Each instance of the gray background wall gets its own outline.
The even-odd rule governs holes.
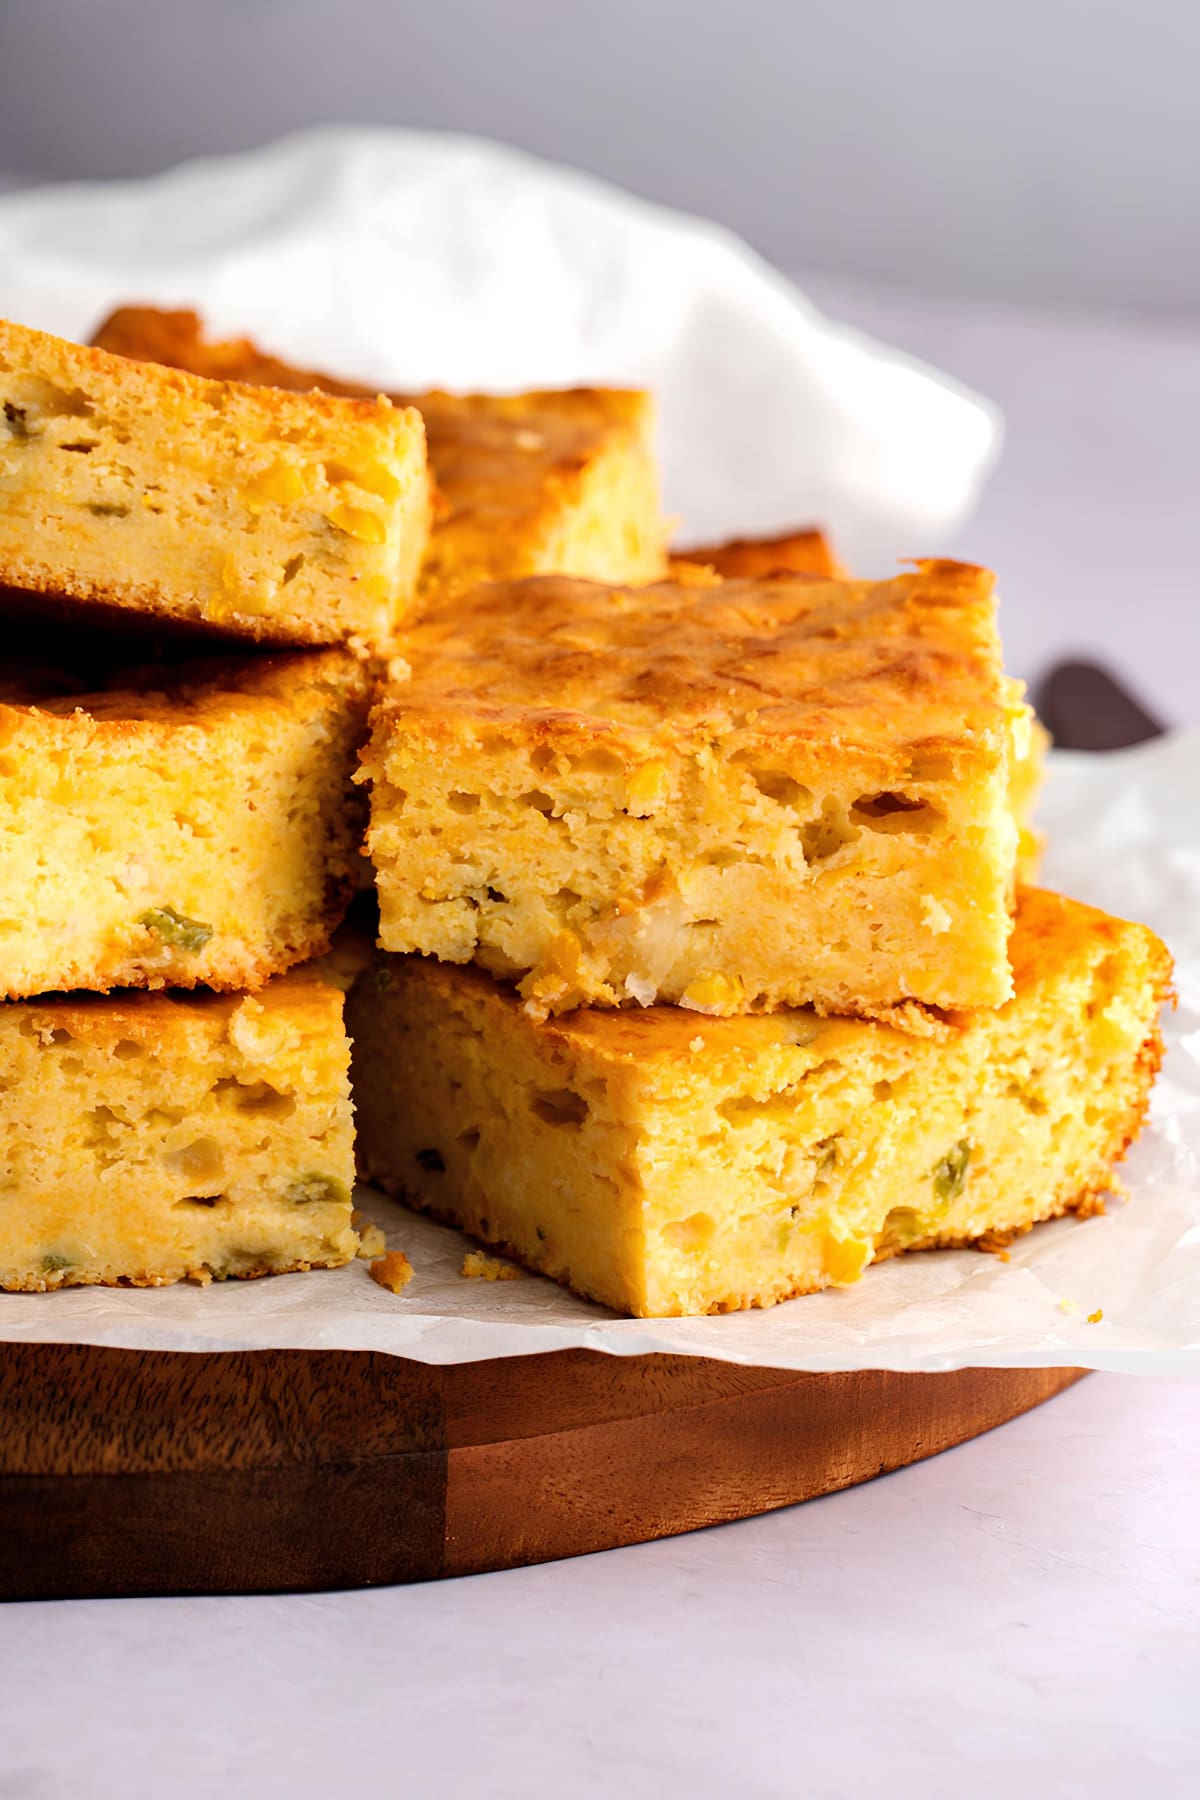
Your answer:
[[[475,130],[584,167],[651,196],[723,219],[788,270],[826,270],[931,290],[1094,304],[1200,309],[1200,0],[679,0],[86,0],[0,0],[0,172],[70,176],[146,173],[198,152],[245,147],[302,124],[346,120]]]

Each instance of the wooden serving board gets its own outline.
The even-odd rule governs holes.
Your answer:
[[[1082,1370],[965,1370],[943,1374],[797,1374],[685,1357],[613,1357],[581,1350],[440,1367],[377,1354],[293,1351],[193,1354],[10,1344],[0,1354],[0,1597],[10,1599],[315,1590],[424,1580],[552,1560],[696,1529],[823,1495],[935,1454],[1017,1416],[1077,1381]]]
[[[71,1346],[7,1345],[0,1349],[0,1599],[312,1590],[425,1580],[542,1562],[697,1529],[830,1493],[928,1457],[1018,1416],[1079,1380],[1082,1369],[964,1370],[942,1374],[865,1373],[808,1375],[680,1357],[615,1358],[583,1351],[437,1367],[382,1355],[344,1352],[150,1353]],[[1162,727],[1109,673],[1086,663],[1056,667],[1038,692],[1038,708],[1060,746],[1104,750],[1144,741]]]

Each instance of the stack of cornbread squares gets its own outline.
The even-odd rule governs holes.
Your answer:
[[[91,1281],[150,1283],[336,1264],[353,1256],[349,1024],[359,1172],[392,1193],[593,1299],[641,1316],[725,1312],[857,1280],[867,1264],[905,1249],[1005,1241],[1042,1218],[1096,1209],[1142,1119],[1158,1059],[1170,958],[1149,931],[1031,887],[1039,733],[1016,684],[1003,675],[990,574],[936,561],[878,583],[847,578],[819,533],[709,547],[668,562],[646,396],[597,390],[506,397],[392,396],[289,368],[245,342],[208,343],[193,314],[116,313],[89,351],[0,327],[0,576],[26,659],[6,672],[0,762],[8,800],[0,868],[0,1085],[4,1140],[0,1284],[34,1289]],[[325,956],[354,886],[365,799],[380,948]]]

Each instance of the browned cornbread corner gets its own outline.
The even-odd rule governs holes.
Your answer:
[[[735,539],[686,548],[674,554],[677,561],[710,568],[721,577],[729,579],[758,578],[787,573],[839,578],[848,573],[838,560],[828,535],[818,528],[802,528],[778,535]]]
[[[618,589],[553,578],[487,587],[430,610],[404,641],[406,667],[376,708],[361,778],[371,784],[369,847],[377,872],[383,947],[468,962],[517,981],[532,1011],[665,1000],[711,1015],[808,1002],[825,1011],[903,1017],[913,1030],[938,1027],[926,1009],[997,1005],[1012,992],[1007,950],[1017,837],[1008,794],[1015,742],[1029,714],[1002,672],[990,573],[963,565],[932,562],[885,583],[798,578]]]
[[[671,578],[704,584],[707,578],[760,578],[783,572],[828,577],[845,577],[850,573],[839,563],[829,539],[820,529],[808,528],[772,537],[738,539],[695,547],[672,557]],[[1018,877],[1026,886],[1036,882],[1043,840],[1031,821],[1042,781],[1049,736],[1039,721],[1030,714],[1027,729],[1019,730],[1012,767],[1011,802],[1019,833]]]
[[[367,1178],[589,1297],[636,1316],[699,1314],[755,1307],[858,1279],[868,1264],[904,1250],[1002,1240],[1056,1214],[1098,1211],[1114,1165],[1139,1129],[1160,1054],[1158,1011],[1170,978],[1170,957],[1149,931],[1047,893],[1024,893],[1012,942],[1017,993],[1001,1008],[962,1016],[943,1041],[914,1037],[877,1022],[821,1018],[808,1009],[706,1021],[669,1006],[633,1013],[590,1009],[541,1023],[481,971],[382,953],[349,998],[360,1170]]]
[[[611,582],[651,581],[666,574],[666,539],[654,443],[654,410],[650,395],[627,389],[542,390],[514,395],[428,393],[393,395],[397,403],[418,408],[424,418],[439,503],[421,577],[422,591],[432,595],[455,594],[480,582],[554,571]],[[94,341],[113,352],[227,380],[360,396],[372,390],[282,362],[245,340],[208,341],[196,313],[133,307],[118,310],[100,326]]]
[[[354,1256],[358,1240],[352,1226],[353,1136],[342,993],[306,969],[281,977],[254,996],[144,994],[60,997],[0,1006],[0,1161],[4,1174],[0,1222],[0,1288],[31,1291],[90,1284],[147,1286],[340,1265]]]
[[[75,665],[8,658],[0,686],[0,997],[12,999],[53,991],[146,987],[258,988],[269,977],[326,949],[359,880],[363,808],[351,779],[365,731],[370,684],[364,665],[346,651],[327,650],[179,661],[144,669],[98,664],[92,655]]]
[[[8,607],[66,606],[75,615],[134,615],[271,643],[386,645],[411,600],[428,532],[431,499],[421,416],[384,398],[348,399],[316,394],[299,396],[203,378],[144,364],[0,320],[0,584]]]

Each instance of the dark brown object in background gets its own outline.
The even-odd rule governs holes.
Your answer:
[[[1132,746],[1163,734],[1165,726],[1143,708],[1115,678],[1099,666],[1086,662],[1072,661],[1057,665],[1043,680],[1037,693],[1036,710],[1058,747],[1086,751],[1108,751]]]
[[[580,1350],[440,1367],[369,1353],[281,1351],[187,1355],[65,1345],[7,1344],[0,1365],[0,1599],[329,1589],[423,1580],[535,1563],[688,1531],[826,1494],[935,1454],[1031,1409],[1080,1378],[1075,1369],[969,1369],[943,1374],[796,1374],[684,1357],[614,1357]]]

